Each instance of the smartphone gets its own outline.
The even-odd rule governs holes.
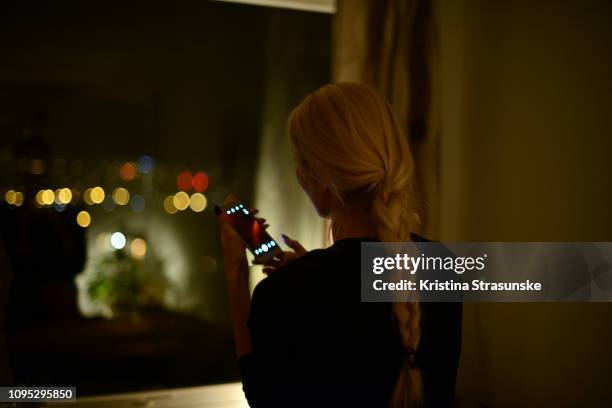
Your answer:
[[[253,215],[247,206],[242,201],[221,207],[220,217],[225,217],[230,224],[240,236],[257,261],[261,263],[265,263],[282,254],[282,250],[277,243],[266,231],[263,226]]]

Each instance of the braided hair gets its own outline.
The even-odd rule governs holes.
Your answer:
[[[288,130],[291,147],[300,167],[305,168],[327,187],[341,203],[357,202],[366,209],[377,229],[378,239],[388,242],[410,242],[410,235],[419,219],[415,213],[413,182],[414,162],[405,136],[389,104],[377,90],[363,84],[346,82],[326,85],[309,95],[290,114]],[[391,407],[405,407],[418,405],[422,399],[422,384],[420,371],[413,365],[413,357],[420,341],[420,310],[418,302],[393,303],[392,308],[398,331],[406,352],[406,357],[391,397]]]

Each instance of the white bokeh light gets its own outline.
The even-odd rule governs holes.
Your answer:
[[[126,239],[125,235],[120,232],[114,232],[111,236],[110,241],[112,246],[116,249],[122,249],[125,247],[126,243]]]

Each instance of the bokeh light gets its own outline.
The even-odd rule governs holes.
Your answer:
[[[133,195],[130,201],[130,206],[131,210],[137,213],[141,212],[144,210],[145,206],[145,199],[140,195]]]
[[[137,173],[137,168],[135,163],[131,162],[127,162],[122,165],[120,169],[119,174],[122,180],[126,181],[130,181],[134,179]]]
[[[72,198],[72,191],[68,188],[64,188],[56,190],[55,195],[55,202],[59,204],[67,204],[71,202]]]
[[[191,209],[195,212],[201,212],[206,208],[207,204],[207,200],[205,196],[203,194],[199,193],[195,193],[193,194],[192,194],[189,201],[189,205]]]
[[[43,205],[52,205],[54,201],[55,195],[53,191],[54,190],[46,189],[48,190],[43,190],[41,194],[41,201]]]
[[[177,185],[179,189],[184,191],[188,191],[192,189],[192,176],[190,172],[188,171],[183,171],[178,175],[177,180]]]
[[[15,204],[16,200],[16,191],[12,190],[8,190],[5,194],[5,199],[8,204]]]
[[[192,185],[194,189],[198,192],[202,193],[205,192],[208,187],[209,183],[209,179],[207,173],[200,171],[195,174],[192,179]]]
[[[163,204],[164,210],[169,214],[174,214],[178,211],[174,204],[174,195],[169,195],[164,199]]]
[[[92,189],[91,188],[87,188],[84,193],[83,196],[83,198],[86,204],[91,205],[95,204],[94,203],[91,198],[91,193]]]
[[[16,192],[15,195],[15,201],[13,204],[16,206],[20,206],[22,205],[24,200],[24,196],[23,193],[19,192]]]
[[[90,193],[91,201],[96,204],[99,204],[103,202],[105,197],[105,193],[103,189],[101,187],[97,186],[97,187],[92,188]]]
[[[35,201],[34,199],[35,204],[39,207],[44,205],[44,203],[42,199],[43,190],[39,190],[36,194],[35,197]]]
[[[77,215],[76,219],[79,226],[85,228],[89,226],[91,222],[91,218],[90,214],[86,211],[80,211]]]
[[[154,164],[154,160],[151,156],[145,155],[141,155],[143,156],[140,156],[137,162],[138,167],[138,171],[143,174],[146,174],[153,170]]]
[[[131,242],[130,246],[131,256],[137,259],[142,259],[145,257],[147,248],[147,244],[146,244],[145,240],[144,240],[140,238],[136,238]]]
[[[5,199],[8,204],[16,206],[20,206],[23,204],[23,200],[24,198],[23,193],[13,190],[8,190],[5,194]]]
[[[55,202],[53,204],[53,209],[58,212],[63,212],[65,210],[66,206],[66,204],[63,204]]]
[[[120,232],[114,232],[111,236],[110,241],[113,248],[118,249],[122,249],[125,247],[126,243],[126,239],[125,235]]]
[[[119,187],[114,190],[112,195],[113,199],[117,205],[123,206],[127,204],[129,204],[128,203],[130,199],[130,195],[128,190],[122,187]]]
[[[188,195],[184,191],[180,191],[174,195],[173,202],[173,203],[176,208],[177,209],[181,211],[186,209],[189,205],[190,199]]]

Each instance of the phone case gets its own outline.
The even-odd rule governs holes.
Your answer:
[[[282,251],[277,242],[268,234],[263,226],[252,214],[247,206],[241,202],[237,202],[221,207],[222,211],[218,216],[225,217],[239,235],[249,250],[258,262],[265,263],[282,254]]]

